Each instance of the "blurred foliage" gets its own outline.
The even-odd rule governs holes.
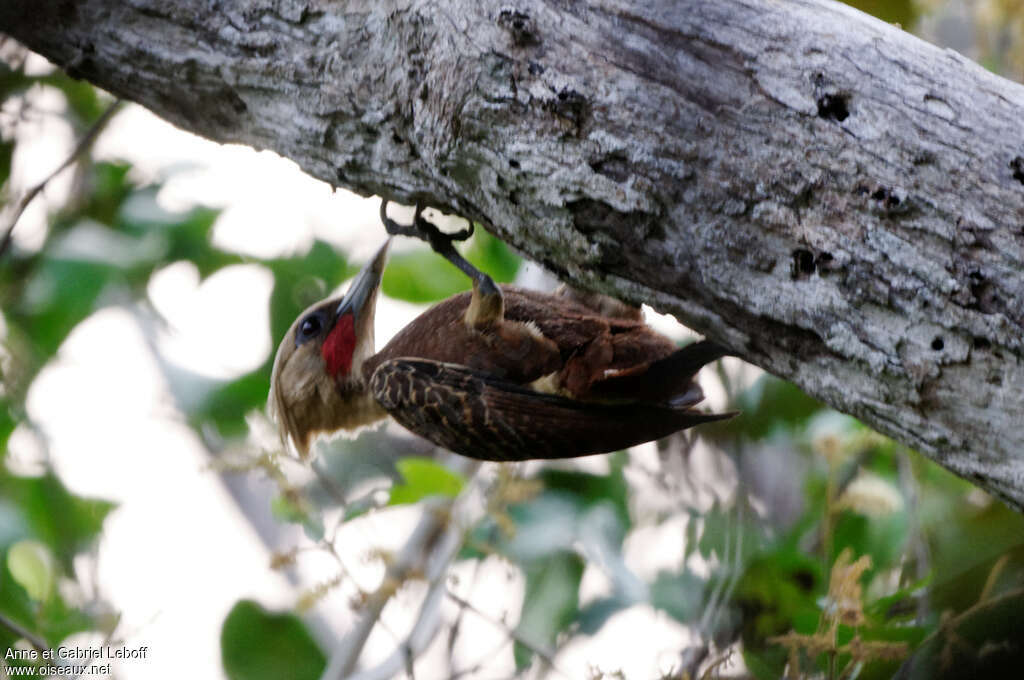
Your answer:
[[[326,666],[326,658],[301,621],[296,615],[269,612],[255,602],[243,599],[234,606],[225,619],[221,634],[222,662],[229,680],[279,680],[284,677],[293,680],[317,680]]]
[[[897,24],[905,28],[914,27],[920,13],[920,3],[916,0],[842,0],[847,4],[887,22]]]
[[[78,597],[67,598],[71,590],[57,588],[60,581],[73,576],[73,558],[94,544],[113,505],[108,502],[83,498],[69,491],[51,470],[30,477],[16,474],[6,466],[0,466],[0,601],[0,615],[53,645],[76,632],[104,629],[107,624],[103,602],[77,602]],[[0,265],[0,306],[3,312],[4,334],[0,348],[0,447],[6,456],[8,439],[18,425],[32,427],[25,419],[24,398],[34,376],[55,354],[66,335],[93,310],[104,286],[114,277],[124,273],[76,259],[50,256],[53,250],[30,253],[7,251]],[[44,86],[59,89],[69,105],[63,118],[80,134],[102,113],[106,105],[95,89],[57,72],[43,76],[28,76],[19,68],[0,65],[0,102],[5,116],[16,110],[29,89]],[[116,205],[121,201],[108,195],[114,183],[97,178],[96,189],[73,208],[78,219],[90,219],[102,213],[101,204]],[[0,186],[6,190],[15,146],[14,125],[0,119]],[[0,626],[0,648],[7,650],[21,637],[7,627]],[[68,226],[66,218],[56,217],[48,247],[52,249]],[[22,109],[18,115],[31,115]]]
[[[765,376],[728,394],[743,416],[700,430],[712,465],[700,464],[693,438],[677,435],[661,443],[653,470],[623,453],[605,456],[602,471],[570,465],[491,468],[484,478],[487,512],[470,530],[457,560],[478,563],[495,555],[522,577],[525,586],[514,623],[513,660],[520,671],[543,664],[574,638],[598,634],[611,618],[634,607],[649,607],[692,630],[703,649],[680,650],[675,678],[721,663],[725,649],[737,650],[752,677],[901,678],[990,677],[1015,666],[1024,574],[1024,518],[944,470],[852,420],[829,411],[788,383]],[[73,197],[53,214],[42,246],[29,252],[13,247],[0,260],[0,306],[3,316],[0,397],[0,445],[19,427],[36,431],[23,406],[28,388],[78,324],[104,306],[121,305],[155,316],[145,289],[155,273],[174,262],[192,262],[202,278],[241,262],[258,264],[273,275],[269,331],[276,343],[302,310],[355,273],[357,266],[322,241],[293,257],[258,259],[223,250],[211,243],[218,212],[200,206],[174,214],[157,204],[159,185],[139,186],[125,163],[96,163],[85,157],[77,165]],[[0,616],[52,645],[80,631],[113,632],[109,604],[74,596],[75,559],[92,552],[113,504],[73,494],[49,467],[31,476],[0,465]],[[346,524],[435,497],[453,497],[478,483],[427,457],[433,448],[379,431],[321,448],[317,479],[294,481],[273,453],[255,453],[242,468],[262,473],[280,486],[271,508],[278,521],[300,523],[309,541],[302,549],[333,549],[325,516]],[[222,624],[221,644],[223,669],[229,678],[318,678],[327,659],[299,616],[239,601]],[[215,381],[164,365],[178,410],[215,455],[233,448],[254,449],[248,417],[262,411],[267,396],[272,356],[258,368],[232,381]],[[32,77],[16,66],[0,69],[0,94],[5,116],[0,144],[0,186],[8,186],[18,117],[43,115],[24,105],[32,88],[54,88],[69,104],[61,115],[80,136],[108,102],[92,88],[58,73]],[[393,256],[385,275],[384,294],[413,302],[431,302],[469,288],[468,279],[426,248]],[[633,572],[626,557],[629,540],[645,531],[676,526],[681,558],[644,579]],[[469,260],[502,282],[514,280],[520,261],[500,242],[481,230],[462,248]],[[913,26],[921,6],[913,2],[850,2],[888,21]],[[586,595],[581,587],[589,570],[599,570],[609,585],[600,595]],[[21,635],[0,621],[0,646],[11,647]],[[993,0],[987,7],[1022,16],[1010,2]],[[293,564],[294,552],[275,557],[278,568]],[[710,469],[725,470],[714,484],[701,477]],[[99,247],[80,249],[83,238]]]
[[[471,280],[441,256],[428,249],[415,252],[395,254],[391,256],[382,281],[382,292],[390,297],[417,303],[435,302],[471,288]],[[519,258],[512,253],[505,244],[481,228],[477,228],[467,247],[463,248],[463,254],[473,265],[490,274],[496,282],[507,283],[514,279],[519,267]]]
[[[465,477],[430,459],[408,457],[397,462],[396,467],[402,478],[401,482],[394,484],[391,489],[389,505],[398,505],[414,503],[431,496],[446,496],[454,499],[461,492],[465,485]]]

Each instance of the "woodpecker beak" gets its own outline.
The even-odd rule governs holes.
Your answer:
[[[352,314],[357,324],[361,319],[368,302],[372,300],[376,291],[380,285],[391,240],[390,237],[359,273],[336,309],[335,318],[339,318],[345,314]]]

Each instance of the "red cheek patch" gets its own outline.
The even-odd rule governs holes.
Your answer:
[[[337,320],[335,325],[324,341],[321,352],[326,364],[328,372],[332,377],[336,377],[340,374],[345,376],[351,371],[352,359],[356,342],[354,330],[354,317],[350,314],[345,314]]]

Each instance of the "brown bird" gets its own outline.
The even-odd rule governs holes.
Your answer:
[[[613,451],[655,439],[694,425],[730,417],[734,413],[704,414],[692,409],[704,396],[693,378],[702,366],[727,354],[723,348],[706,340],[680,348],[645,324],[639,310],[603,296],[578,293],[566,288],[551,294],[497,285],[462,259],[445,235],[421,218],[418,210],[414,226],[426,233],[435,248],[474,278],[473,291],[453,296],[426,311],[399,332],[382,350],[374,354],[374,315],[390,239],[363,269],[343,297],[324,300],[303,312],[280,343],[273,368],[270,407],[279,424],[283,441],[289,439],[304,458],[316,434],[358,429],[390,415],[409,430],[453,452],[476,459],[506,461],[576,457]],[[382,205],[382,217],[392,233],[411,233],[387,219]]]

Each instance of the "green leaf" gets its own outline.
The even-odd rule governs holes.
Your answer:
[[[312,304],[322,299],[348,276],[356,272],[357,268],[348,263],[344,256],[322,241],[316,240],[307,254],[300,257],[274,259],[264,262],[274,275],[275,283],[270,302],[271,331],[273,343],[278,343],[302,311]]]
[[[626,529],[631,526],[629,510],[629,488],[623,472],[628,457],[622,452],[615,452],[608,457],[610,469],[608,475],[596,475],[575,470],[545,469],[540,474],[546,493],[563,494],[573,497],[581,511],[589,509],[596,505],[612,505],[623,533],[616,542],[621,543]]]
[[[278,680],[285,677],[291,680],[314,680],[320,677],[326,666],[326,657],[299,618],[293,614],[269,612],[254,601],[242,600],[233,607],[224,621],[221,633],[222,664],[229,680]]]
[[[980,507],[965,502],[964,497],[970,488],[936,465],[929,464],[930,475],[938,482],[921,488],[920,522],[929,537],[930,566],[934,575],[930,596],[931,605],[938,611],[947,609],[962,611],[976,603],[996,562],[1005,555],[1008,561],[1004,568],[1005,573],[1024,572],[1024,546],[1020,543],[1024,532],[1024,515],[998,502],[990,502]]]
[[[582,635],[595,635],[611,616],[636,603],[620,597],[603,597],[592,601],[580,609],[577,619],[578,627],[574,630]]]
[[[806,423],[814,413],[823,408],[822,404],[808,396],[793,384],[766,374],[760,378],[747,390],[738,397],[736,406],[743,416],[734,420],[735,431],[751,439],[761,439],[780,427],[794,427]]]
[[[7,441],[17,425],[11,410],[11,405],[9,400],[4,398],[0,398],[0,453],[0,463],[7,452]],[[0,385],[2,385],[7,381],[0,370]]]
[[[387,296],[416,303],[435,302],[469,289],[471,285],[470,279],[446,260],[432,251],[423,250],[413,252],[396,254],[391,257],[385,270],[382,281],[382,290]]]
[[[84,261],[59,259],[46,259],[26,287],[26,297],[12,315],[18,325],[30,331],[40,364],[53,355],[74,327],[94,311],[97,298],[115,272],[115,268]]]
[[[698,618],[703,604],[706,585],[703,580],[687,569],[681,573],[660,572],[650,587],[650,599],[653,606],[664,611],[678,621],[685,624],[691,624]]]
[[[238,255],[219,250],[212,245],[211,236],[213,226],[220,211],[204,207],[196,207],[177,216],[167,232],[169,247],[166,257],[168,261],[187,260],[196,265],[202,280],[225,266],[245,263],[245,259]]]
[[[505,243],[477,225],[474,234],[465,253],[465,257],[475,266],[492,277],[495,281],[505,283],[512,282],[515,278],[521,264],[521,259],[510,250]]]
[[[0,102],[13,95],[17,95],[25,91],[32,85],[38,81],[38,78],[27,76],[22,68],[12,68],[11,65],[5,62],[0,62]]]
[[[471,280],[444,258],[432,251],[425,249],[392,255],[383,276],[382,291],[390,297],[417,303],[435,302],[470,289]],[[463,251],[467,260],[496,281],[506,283],[514,279],[520,265],[520,258],[511,252],[504,243],[481,228],[477,228],[474,235]]]
[[[13,153],[15,146],[13,140],[0,140],[0,186],[3,186],[7,181],[10,174]]]
[[[933,578],[929,575],[890,594],[879,598],[873,601],[865,607],[865,614],[875,624],[879,625],[911,620],[917,617],[921,604],[921,600],[927,596],[927,587]]]
[[[545,559],[533,563],[526,567],[526,589],[519,623],[516,630],[525,639],[542,649],[552,650],[558,634],[563,631],[577,618],[579,601],[579,587],[585,565],[581,557],[573,552],[562,551]],[[514,648],[514,654],[517,670],[521,671],[529,666],[533,656],[533,650],[517,641]]]
[[[899,512],[880,517],[870,517],[843,510],[838,517],[833,530],[833,550],[830,558],[833,563],[843,549],[850,547],[855,555],[870,555],[873,565],[866,573],[872,575],[898,564],[904,554],[908,528],[908,519],[905,513]]]
[[[91,218],[100,223],[119,228],[118,216],[122,205],[136,189],[128,177],[132,166],[128,163],[97,162],[88,166],[87,182],[91,190],[84,195],[85,203],[77,215],[64,215],[59,219],[64,222],[72,222],[82,218]]]
[[[60,597],[59,591],[53,590],[46,601],[38,601],[30,598],[24,587],[12,574],[7,560],[0,560],[0,612],[29,630],[34,631],[46,640],[52,642],[60,641],[77,632],[96,629],[96,625],[89,616],[79,609],[70,607]],[[9,648],[19,637],[0,625],[0,649]]]
[[[72,78],[62,71],[56,71],[40,78],[39,82],[52,86],[60,90],[66,97],[69,109],[78,120],[79,125],[83,127],[91,124],[101,115],[105,108],[99,98],[97,89],[86,81]]]
[[[764,538],[754,518],[750,516],[741,516],[731,508],[725,508],[716,503],[703,515],[703,529],[697,545],[700,553],[707,559],[716,554],[719,560],[730,554],[736,555],[737,549],[740,555],[753,556],[761,548]]]
[[[315,542],[323,538],[325,531],[322,514],[313,513],[295,501],[282,494],[275,497],[271,500],[271,511],[273,516],[280,521],[298,524],[302,526],[308,537]]]
[[[914,0],[844,0],[845,3],[886,22],[896,24],[908,29],[914,26],[920,14],[919,7]]]
[[[1019,677],[1024,659],[1021,632],[1024,627],[1024,590],[1019,589],[977,604],[960,615],[944,621],[936,632],[923,642],[916,652],[903,666],[895,677],[901,680],[951,680],[955,678],[1006,678]]]
[[[7,556],[7,566],[16,582],[23,587],[30,598],[38,602],[45,602],[50,598],[56,584],[56,568],[53,556],[46,545],[31,539],[24,539],[15,543],[9,548]]]
[[[428,496],[444,496],[453,498],[459,494],[465,485],[465,477],[430,459],[424,458],[406,458],[397,462],[396,466],[404,481],[392,487],[388,505],[395,505],[415,503]]]
[[[114,505],[106,501],[83,498],[70,493],[53,473],[48,473],[40,477],[28,478],[0,475],[0,496],[19,507],[33,536],[47,545],[65,569],[70,570],[72,559],[77,552],[97,538],[102,528],[103,521]]]
[[[0,611],[7,617],[30,630],[36,629],[36,615],[39,608],[11,573],[6,560],[0,560]],[[20,637],[0,625],[0,649],[8,648]]]
[[[734,591],[734,600],[742,613],[742,637],[745,653],[753,653],[757,658],[756,662],[759,669],[771,669],[756,674],[760,678],[768,677],[777,678],[782,676],[787,654],[783,647],[767,643],[768,637],[794,631],[809,635],[816,630],[820,617],[818,600],[824,593],[824,580],[820,561],[811,558],[796,549],[781,548],[776,550],[762,552],[749,562]]]
[[[242,436],[249,430],[244,416],[254,410],[262,409],[266,402],[270,380],[271,364],[268,362],[258,370],[232,381],[223,383],[211,390],[193,406],[189,414],[191,422],[196,426],[212,422],[221,436],[234,437]]]
[[[279,343],[293,322],[306,307],[326,296],[351,270],[344,259],[323,241],[315,241],[309,252],[300,257],[269,260],[263,263],[273,274],[275,283],[270,300],[271,336],[273,344]],[[221,435],[227,437],[242,436],[247,430],[245,415],[255,409],[262,409],[267,399],[272,363],[272,358],[256,370],[233,381],[211,385],[207,393],[197,400],[180,399],[188,408],[191,422],[197,426],[213,423]],[[194,386],[183,385],[194,394]]]

